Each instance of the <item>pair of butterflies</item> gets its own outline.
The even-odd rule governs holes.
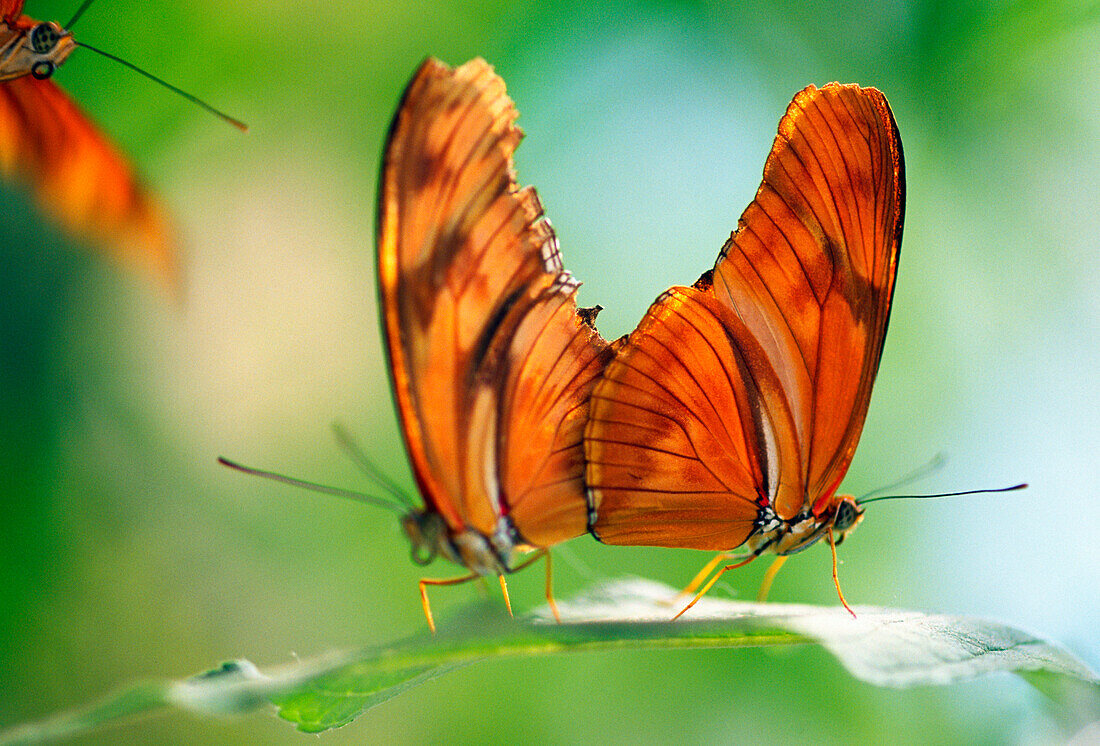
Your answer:
[[[594,329],[595,309],[577,309],[573,296],[579,284],[563,269],[556,239],[532,188],[517,188],[511,159],[521,136],[503,82],[482,59],[452,70],[429,59],[411,81],[392,125],[383,165],[378,226],[378,272],[390,369],[410,460],[425,505],[406,514],[403,525],[421,562],[441,555],[469,569],[467,577],[420,582],[425,613],[432,624],[425,586],[505,574],[517,569],[516,554],[533,549],[547,557],[549,601],[549,547],[589,531],[604,543],[720,550],[693,587],[733,549],[744,545],[743,563],[769,550],[784,557],[826,537],[834,548],[862,517],[862,506],[836,491],[851,461],[864,420],[887,326],[902,228],[904,193],[901,145],[890,109],[879,91],[835,84],[800,91],[783,118],[756,197],[710,270],[693,286],[672,288],[657,299],[633,334],[609,346]],[[48,78],[77,46],[69,30],[22,16],[23,0],[0,0],[0,177],[31,184],[40,203],[68,229],[139,256],[170,278],[175,271],[163,218],[121,157],[73,102]]]
[[[633,333],[609,345],[593,326],[598,308],[578,310],[574,297],[578,284],[564,268],[555,236],[533,188],[516,186],[512,155],[522,136],[502,79],[480,58],[453,69],[429,58],[412,78],[394,118],[386,147],[379,194],[377,262],[385,341],[405,441],[424,506],[409,512],[403,522],[419,562],[442,556],[465,567],[470,574],[449,580],[422,580],[420,587],[425,614],[434,629],[425,586],[509,573],[545,554],[549,588],[549,546],[589,532],[606,544],[687,547],[721,552],[690,588],[742,546],[741,564],[767,551],[785,557],[825,537],[834,549],[864,514],[854,497],[837,495],[862,429],[887,327],[902,231],[904,182],[901,142],[890,108],[879,90],[834,84],[798,92],[782,119],[758,192],[714,264],[692,287],[674,287],[657,298]],[[538,552],[518,565],[521,552]]]

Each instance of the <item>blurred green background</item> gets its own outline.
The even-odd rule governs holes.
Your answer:
[[[883,89],[901,128],[909,176],[906,229],[892,322],[867,424],[846,487],[857,494],[889,482],[942,451],[948,464],[917,489],[948,490],[1031,482],[1026,492],[934,502],[880,504],[842,550],[841,578],[850,602],[990,616],[1058,641],[1100,667],[1100,458],[1100,13],[1094,2],[736,3],[648,2],[603,8],[591,2],[359,3],[158,3],[98,0],[75,28],[78,36],[153,71],[251,123],[245,136],[115,64],[78,50],[56,77],[132,157],[173,214],[185,252],[186,298],[176,306],[144,276],[73,248],[10,191],[0,200],[0,517],[0,727],[76,705],[136,678],[189,675],[236,656],[270,665],[338,648],[393,640],[424,628],[407,544],[391,514],[243,477],[215,465],[216,455],[356,489],[367,485],[330,438],[329,423],[342,420],[386,469],[411,488],[378,341],[372,258],[375,185],[385,130],[404,84],[426,54],[454,64],[482,55],[503,74],[528,136],[517,157],[520,182],[537,184],[585,303],[604,305],[599,328],[609,340],[630,330],[656,295],[671,284],[690,284],[709,265],[754,192],[779,118],[797,89],[838,79]],[[325,737],[324,742],[545,742],[670,740],[1045,742],[1063,737],[1037,693],[1008,675],[948,688],[889,691],[854,682],[819,650],[601,654],[480,664],[431,682]],[[580,537],[558,554],[556,590],[563,597],[602,578],[640,574],[680,586],[708,557],[691,551],[611,548]],[[85,743],[299,743],[305,738],[268,714],[221,722],[170,714],[86,738]],[[827,550],[817,547],[788,564],[772,591],[772,600],[835,604]],[[753,598],[766,563],[726,575],[716,593]],[[541,572],[515,575],[512,600],[522,609],[541,602]],[[475,586],[435,591],[436,615],[479,598]],[[31,16],[66,21],[78,2],[30,1]]]

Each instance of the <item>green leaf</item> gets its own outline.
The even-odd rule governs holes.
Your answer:
[[[844,609],[785,604],[763,604],[704,598],[682,619],[673,623],[675,589],[637,578],[609,583],[561,604],[562,625],[556,623],[545,608],[517,621],[479,608],[444,621],[437,636],[425,632],[385,646],[332,654],[262,672],[248,661],[235,661],[184,681],[143,684],[122,691],[89,708],[0,733],[0,744],[33,743],[71,736],[130,715],[171,707],[201,714],[236,714],[274,704],[280,716],[306,732],[318,732],[347,724],[366,711],[434,677],[489,657],[541,655],[592,650],[754,647],[817,644],[831,652],[854,677],[879,686],[943,685],[1001,670],[1021,674],[1075,717],[1067,718],[1067,727],[1081,728],[1100,711],[1100,684],[1095,674],[1063,648],[1006,625],[978,619],[858,606],[854,620]]]

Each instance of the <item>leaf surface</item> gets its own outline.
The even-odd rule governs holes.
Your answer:
[[[202,715],[239,714],[274,705],[279,715],[305,732],[319,732],[347,724],[368,710],[428,680],[483,659],[504,656],[532,656],[596,650],[757,647],[816,644],[831,652],[853,677],[878,686],[902,688],[923,685],[945,685],[994,672],[1017,672],[1063,708],[1080,714],[1067,720],[1068,727],[1081,728],[1100,715],[1100,679],[1060,645],[1000,623],[976,618],[859,606],[854,620],[843,608],[771,603],[766,604],[703,598],[683,620],[668,622],[677,609],[674,588],[643,579],[610,581],[559,605],[564,623],[556,624],[546,608],[515,621],[478,607],[443,621],[438,636],[424,632],[387,645],[325,655],[262,671],[248,661],[231,661],[212,671],[181,681],[141,683],[122,690],[86,708],[0,732],[0,744],[40,743],[77,735],[122,718],[171,707]]]

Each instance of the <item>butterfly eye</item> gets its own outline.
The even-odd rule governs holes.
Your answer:
[[[440,527],[431,514],[413,512],[402,517],[401,524],[411,543],[411,558],[414,564],[424,566],[431,564],[438,555],[439,549],[439,535]]]
[[[841,534],[837,542],[838,545],[843,539],[844,533],[854,525],[859,520],[862,515],[862,511],[859,506],[849,499],[845,499],[838,505],[833,524],[833,529]]]
[[[41,23],[32,30],[30,37],[31,46],[36,54],[46,54],[52,51],[56,46],[61,37],[59,30],[52,23]]]
[[[51,77],[56,67],[51,61],[41,61],[34,64],[31,69],[31,74],[35,79],[44,80]]]

